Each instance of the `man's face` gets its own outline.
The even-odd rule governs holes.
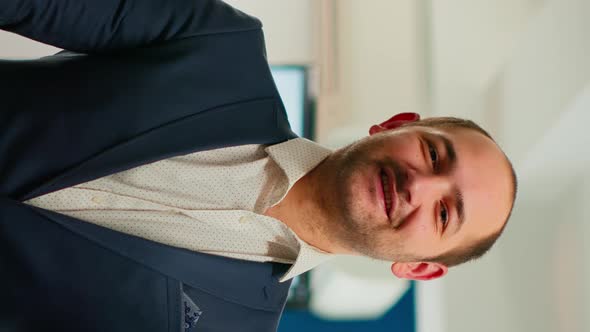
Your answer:
[[[330,230],[342,246],[353,252],[380,259],[402,262],[418,262],[473,243],[499,230],[507,217],[511,206],[511,178],[509,166],[503,154],[493,141],[474,130],[461,128],[434,128],[415,126],[380,132],[357,142],[335,153],[333,175],[327,190],[326,208],[333,217],[334,224],[330,225]]]

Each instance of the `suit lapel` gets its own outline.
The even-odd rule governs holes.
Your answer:
[[[27,194],[22,200],[25,200],[112,174],[146,164],[180,155],[223,147],[248,144],[272,144],[296,137],[289,128],[284,112],[280,112],[275,98],[266,98],[224,106],[198,113],[158,127],[100,153],[79,165],[54,178]]]
[[[47,210],[34,208],[37,212],[56,223],[98,245],[113,251],[138,263],[142,264],[193,287],[210,293],[230,301],[234,301],[253,308],[275,311],[281,309],[291,282],[278,283],[279,278],[288,270],[289,265],[274,263],[259,263],[206,254],[173,247],[115,231]]]

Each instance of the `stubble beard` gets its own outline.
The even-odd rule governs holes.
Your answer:
[[[387,236],[387,240],[382,238],[383,234],[392,232],[390,225],[377,225],[374,215],[363,206],[357,198],[358,190],[368,190],[363,186],[359,187],[354,184],[356,176],[372,169],[379,169],[380,161],[371,158],[368,152],[373,150],[358,146],[352,145],[343,149],[342,153],[335,164],[334,186],[336,194],[333,201],[334,206],[338,216],[334,221],[338,224],[334,233],[342,244],[358,254],[382,260],[391,260],[400,255],[401,241],[396,241],[395,236]],[[377,188],[370,186],[368,189],[372,197]]]

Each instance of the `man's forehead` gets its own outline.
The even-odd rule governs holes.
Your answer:
[[[468,217],[464,220],[466,225],[471,224],[470,228],[483,231],[494,232],[500,229],[508,215],[512,205],[512,189],[510,165],[503,153],[492,140],[468,129],[451,133],[449,139],[453,142],[458,158],[457,165],[454,176],[463,196],[465,213]]]
[[[437,147],[443,149],[440,156],[444,159],[447,155],[444,150],[448,148],[444,145],[445,140],[449,142],[451,148],[455,154],[456,164],[453,174],[456,186],[459,190],[462,200],[465,217],[464,224],[457,233],[450,231],[448,236],[450,240],[446,245],[452,248],[484,238],[501,230],[512,208],[513,184],[510,162],[496,143],[486,134],[475,128],[453,125],[447,125],[433,126],[416,124],[399,129],[405,129],[409,133],[413,132],[424,135],[437,143]]]
[[[459,201],[456,197],[461,197],[465,224],[470,225],[467,229],[467,233],[473,233],[469,229],[494,231],[500,228],[510,210],[511,204],[511,186],[510,165],[504,154],[494,141],[476,129],[458,126],[425,126],[417,124],[404,127],[409,131],[418,131],[435,141],[436,146],[440,149],[439,153],[449,162],[453,164],[452,174],[455,179],[456,188],[454,201]]]

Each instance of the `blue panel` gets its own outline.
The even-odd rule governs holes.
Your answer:
[[[393,307],[388,313],[379,319],[368,321],[329,321],[320,319],[314,316],[307,311],[285,310],[279,326],[278,332],[364,332],[368,331],[373,332],[415,332],[416,328],[415,319],[415,288],[413,282],[408,290]]]
[[[308,124],[304,124],[304,116],[306,92],[305,71],[304,67],[286,66],[272,66],[272,74],[286,109],[289,121],[292,129],[294,133],[301,137],[304,137],[304,126]]]

